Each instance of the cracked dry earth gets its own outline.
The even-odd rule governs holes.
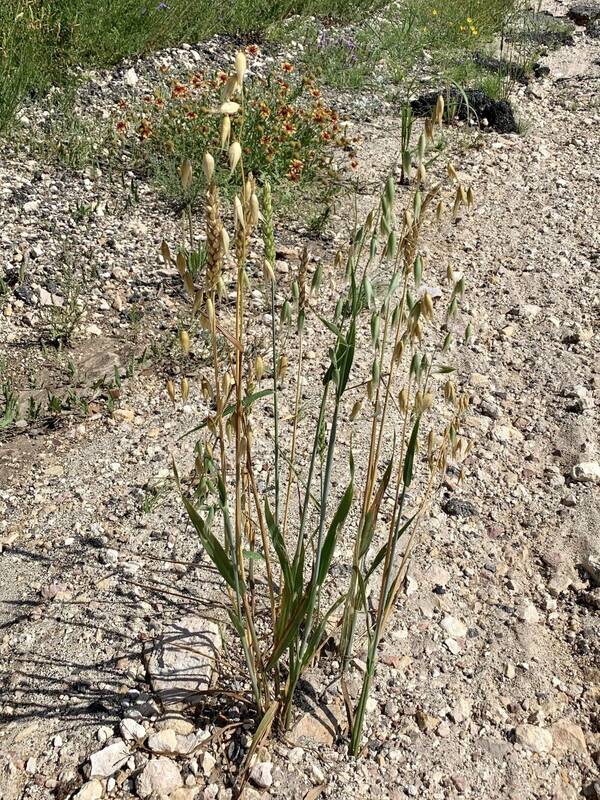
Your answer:
[[[600,798],[600,505],[599,501],[600,303],[600,42],[577,32],[575,45],[548,56],[549,76],[520,91],[514,102],[527,128],[525,136],[484,135],[482,145],[454,155],[478,193],[475,212],[444,228],[427,242],[430,259],[443,275],[448,262],[466,274],[469,288],[466,310],[476,331],[460,366],[474,393],[466,431],[474,446],[461,490],[441,498],[419,543],[395,620],[385,640],[368,722],[369,747],[361,761],[350,761],[331,727],[303,718],[289,742],[269,742],[247,798],[462,798],[528,800]],[[203,612],[215,581],[174,497],[144,511],[145,486],[169,470],[169,449],[203,414],[194,402],[175,411],[164,401],[163,381],[148,368],[122,384],[121,413],[110,420],[93,417],[35,437],[26,430],[2,443],[0,463],[3,550],[0,562],[2,704],[0,796],[6,799],[68,797],[84,786],[89,755],[115,742],[125,755],[112,775],[89,781],[81,800],[145,794],[136,778],[153,748],[132,743],[155,729],[177,728],[180,735],[213,734],[223,720],[192,718],[166,722],[148,687],[142,649],[171,621]],[[192,756],[160,757],[168,794],[175,800],[231,797],[223,776],[231,750],[214,736]],[[364,135],[360,162],[377,166],[372,181],[385,177],[395,119],[356,124]],[[129,259],[151,280],[163,281],[155,255],[167,224],[159,221]],[[28,338],[17,308],[1,322],[8,352]],[[161,215],[151,195],[143,196],[138,215]],[[332,720],[340,703],[335,684],[325,693]],[[14,228],[6,228],[1,243],[7,252],[18,244]],[[111,233],[123,242],[132,235],[134,221]],[[115,327],[102,331],[126,349],[125,336]],[[186,439],[177,458],[190,462],[192,445]],[[328,677],[316,674],[314,689],[325,689]]]

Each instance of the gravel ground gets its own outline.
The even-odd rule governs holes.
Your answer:
[[[522,800],[600,798],[600,530],[599,351],[600,267],[600,42],[578,30],[574,45],[548,56],[549,76],[519,90],[514,102],[527,130],[525,136],[485,134],[475,147],[466,127],[449,134],[456,162],[477,188],[475,212],[431,235],[426,244],[431,262],[444,275],[448,262],[468,276],[467,312],[476,331],[460,366],[475,395],[466,430],[474,445],[460,493],[443,495],[418,546],[398,612],[385,639],[366,732],[370,743],[362,760],[350,760],[336,730],[341,704],[338,686],[319,670],[308,676],[309,695],[324,692],[326,709],[299,719],[288,741],[267,743],[246,798],[479,798]],[[91,396],[90,414],[28,424],[0,440],[0,582],[1,666],[0,794],[5,800],[63,798],[80,790],[79,799],[163,795],[179,800],[231,797],[225,777],[240,741],[214,735],[237,710],[167,720],[150,689],[146,646],[171,624],[214,609],[221,591],[169,485],[171,450],[184,468],[192,462],[192,439],[177,439],[203,417],[205,408],[193,381],[189,404],[172,407],[165,399],[163,370],[177,372],[182,366],[168,349],[184,306],[177,276],[157,260],[161,239],[176,235],[171,212],[142,184],[139,204],[120,213],[95,213],[83,224],[72,211],[81,203],[116,204],[127,197],[105,179],[19,159],[7,151],[0,165],[1,253],[32,294],[11,295],[0,321],[1,353],[19,380],[20,400],[76,389]],[[67,259],[90,274],[82,290],[87,312],[68,358],[43,345],[45,292],[62,294],[52,283]],[[360,155],[365,187],[378,186],[396,147],[398,121],[392,116],[354,122],[363,139]],[[299,240],[297,230],[283,230],[280,237],[282,286]],[[100,379],[114,379],[115,367],[122,378],[114,415],[102,413],[107,391]],[[313,257],[327,259],[335,248],[332,236],[312,242]],[[264,471],[269,469],[268,428],[257,431]],[[160,343],[161,367],[140,357],[152,341]],[[325,346],[309,329],[316,364]],[[162,735],[139,746],[135,741],[162,728]],[[368,188],[359,201],[366,210],[373,200]],[[330,229],[343,230],[343,208]],[[123,81],[124,70],[100,81]],[[89,776],[89,755],[101,750]],[[138,326],[130,309],[144,311]],[[255,298],[258,319],[263,301]]]

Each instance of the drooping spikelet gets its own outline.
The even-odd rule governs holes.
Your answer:
[[[236,228],[234,246],[235,257],[239,265],[243,260],[243,255],[246,251],[251,234],[259,219],[258,212],[258,202],[256,194],[256,184],[253,175],[249,174],[243,189],[242,199],[236,196]]]
[[[264,244],[264,251],[265,271],[271,280],[274,280],[274,268],[276,255],[275,246],[273,221],[272,200],[270,185],[268,179],[264,184],[262,197],[263,203],[263,219],[262,228]]]
[[[222,272],[225,247],[224,246],[223,226],[220,216],[218,189],[214,181],[210,183],[207,195],[206,216],[207,246],[206,286],[208,293],[217,291]]]

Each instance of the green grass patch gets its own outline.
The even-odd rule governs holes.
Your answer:
[[[223,34],[257,33],[263,31],[274,22],[296,13],[325,15],[347,20],[363,13],[373,5],[373,0],[350,2],[346,0],[275,0],[235,0],[231,3],[218,4],[204,0],[106,0],[101,3],[96,0],[3,0],[0,7],[0,129],[9,122],[24,97],[46,91],[50,85],[64,83],[70,67],[106,67],[125,57],[186,41],[199,41],[218,33]]]
[[[448,81],[476,87],[490,85],[496,97],[503,93],[502,87],[494,85],[493,75],[473,60],[473,54],[486,51],[500,42],[522,17],[523,11],[515,0],[451,0],[442,4],[425,0],[407,0],[399,6],[391,6],[352,27],[325,26],[313,20],[297,18],[275,25],[271,33],[276,40],[301,42],[302,48],[302,65],[329,86],[339,89],[387,88],[390,94],[396,93],[398,86],[409,93],[416,81],[422,78],[423,67]]]

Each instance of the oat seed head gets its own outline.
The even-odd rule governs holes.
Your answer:
[[[188,355],[190,350],[190,338],[188,333],[185,329],[181,329],[179,333],[179,339],[180,345],[184,355]]]
[[[434,115],[434,124],[441,125],[443,121],[444,109],[444,99],[442,95],[439,95],[436,104]]]
[[[174,404],[175,402],[175,391],[174,384],[172,380],[168,380],[166,384],[166,389],[169,397]]]
[[[254,369],[257,381],[260,382],[264,374],[265,369],[264,364],[263,358],[259,355],[255,359]]]
[[[186,192],[190,189],[193,179],[193,170],[191,161],[187,158],[181,163],[179,172],[182,189]]]
[[[221,123],[221,148],[224,149],[228,146],[231,134],[231,121],[230,116],[225,114],[222,118]]]
[[[203,171],[207,182],[210,183],[213,178],[215,168],[215,164],[213,156],[208,152],[206,152],[203,159]]]
[[[219,110],[221,114],[231,115],[235,115],[240,109],[240,105],[236,102],[231,101],[227,101],[222,103]]]
[[[356,401],[353,405],[350,416],[350,420],[353,421],[357,418],[360,413],[362,409],[363,404],[363,400],[361,399]]]
[[[230,145],[228,153],[229,158],[229,162],[231,174],[233,174],[240,160],[242,153],[241,146],[239,142],[235,141]]]
[[[246,72],[247,66],[247,61],[245,53],[242,51],[237,51],[235,59],[235,65],[237,82],[239,87],[243,86],[244,77]]]
[[[219,195],[217,187],[213,180],[210,184],[207,194],[206,215],[206,289],[210,292],[216,292],[221,278],[224,258],[229,238],[225,230],[220,217]]]
[[[187,401],[189,394],[189,383],[187,378],[183,377],[181,381],[181,392],[183,403]]]
[[[161,254],[165,263],[168,264],[172,263],[172,258],[170,250],[167,243],[164,239],[161,244]]]

